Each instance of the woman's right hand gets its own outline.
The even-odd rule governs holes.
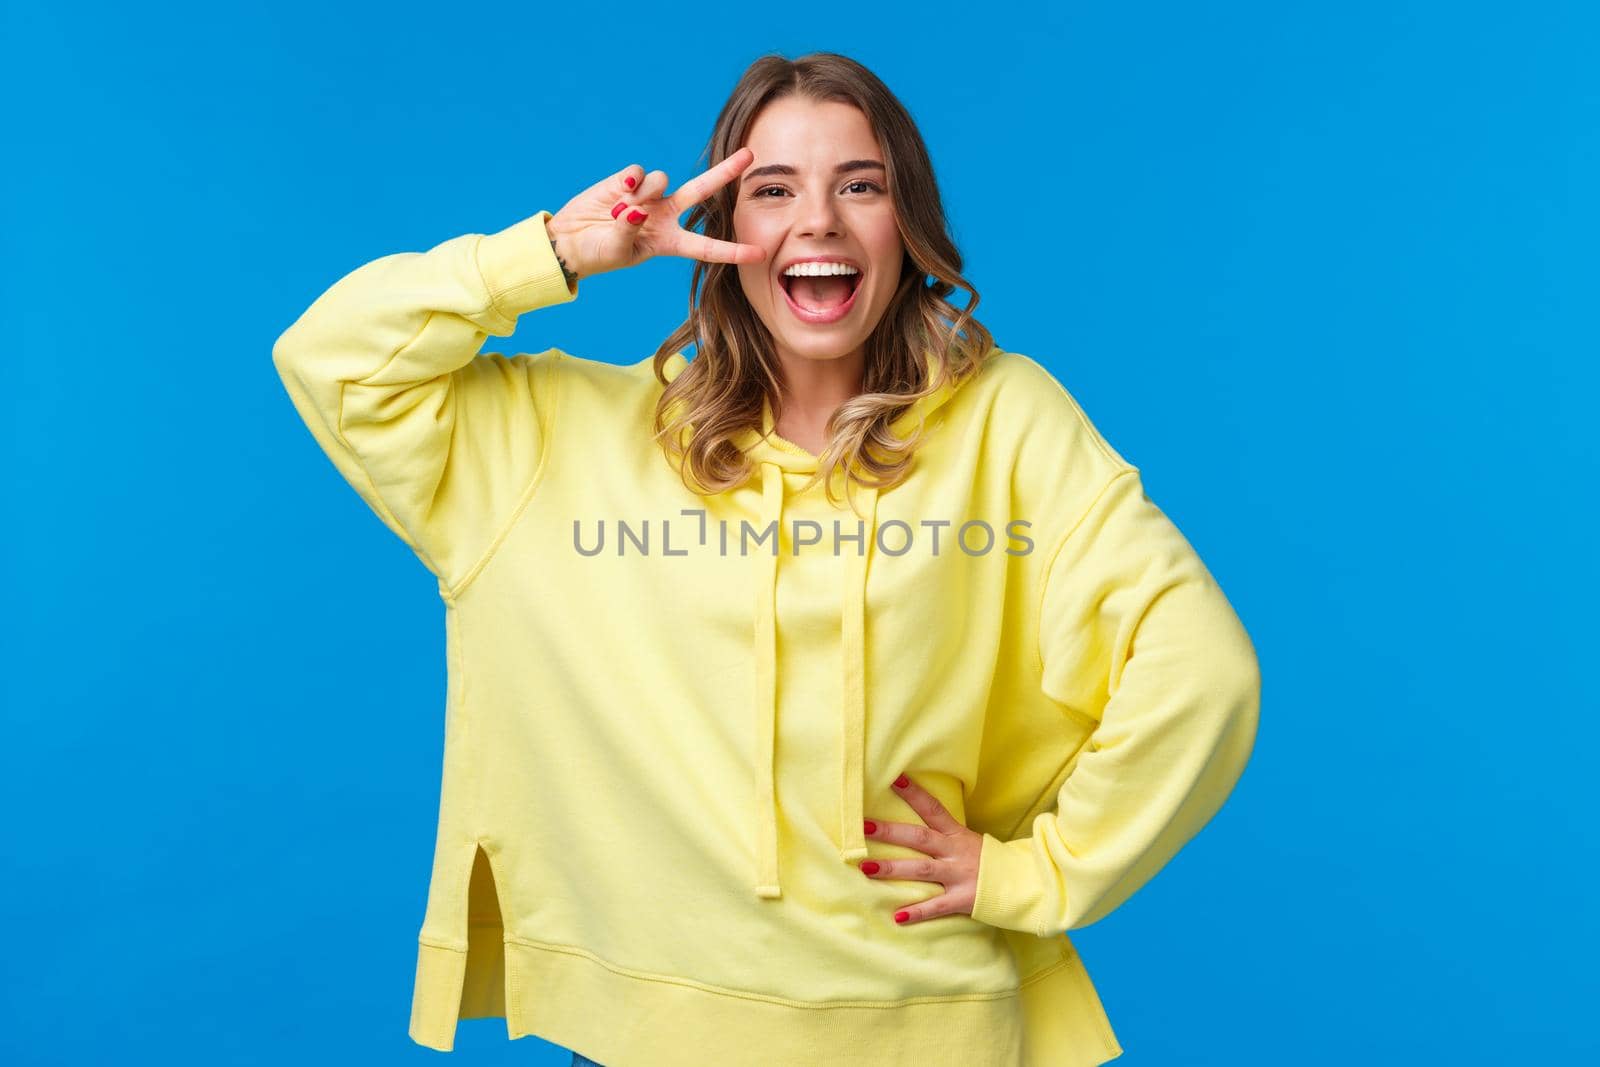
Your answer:
[[[716,263],[755,263],[766,259],[766,251],[758,246],[717,240],[680,227],[678,217],[738,176],[754,159],[753,151],[744,146],[720,163],[679,187],[670,197],[662,197],[668,181],[667,174],[658,170],[646,174],[637,163],[605,179],[576,196],[546,223],[557,255],[567,268],[582,278],[638,264],[653,256],[672,255]]]

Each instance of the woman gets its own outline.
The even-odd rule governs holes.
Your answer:
[[[345,478],[432,571],[445,604],[449,669],[440,823],[420,940],[409,1034],[420,1044],[449,1051],[459,1018],[504,1016],[511,1038],[534,1033],[609,1067],[704,1064],[1098,1065],[1122,1052],[1067,931],[1098,920],[1142,886],[1213,815],[1233,787],[1254,744],[1260,680],[1251,640],[1188,541],[1144,494],[1139,472],[1104,440],[1068,392],[1030,358],[998,348],[970,313],[977,296],[948,237],[931,164],[911,117],[870,71],[837,54],[762,58],[747,70],[717,121],[709,156],[718,161],[667,196],[668,176],[631,165],[597,183],[555,213],[385,257],[341,279],[275,345],[273,359],[305,424]],[[581,284],[661,255],[695,259],[690,317],[650,358],[622,366],[548,349],[537,354],[479,354],[487,335],[510,336],[521,314],[577,299]],[[958,312],[944,297],[960,286],[972,295]]]

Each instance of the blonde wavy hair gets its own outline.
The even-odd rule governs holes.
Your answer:
[[[902,439],[891,434],[890,425],[919,399],[937,390],[947,377],[956,385],[977,373],[994,346],[990,333],[973,315],[980,295],[960,274],[964,260],[950,236],[929,153],[909,112],[876,75],[854,60],[836,53],[816,52],[791,61],[778,55],[763,55],[745,70],[719,115],[702,157],[711,167],[742,147],[758,114],[769,102],[791,96],[852,104],[865,114],[882,150],[896,223],[906,252],[899,287],[866,344],[863,391],[839,406],[827,425],[828,442],[807,488],[822,480],[831,505],[835,475],[888,489],[906,477],[923,428]],[[756,467],[734,441],[749,428],[761,433],[763,398],[770,403],[775,421],[781,417],[778,363],[770,334],[741,290],[737,265],[697,261],[690,282],[690,316],[661,344],[654,356],[654,372],[665,388],[655,410],[654,433],[691,491],[714,493],[743,484]],[[738,183],[732,183],[692,208],[683,226],[719,240],[734,241],[733,213]],[[662,369],[673,355],[693,343],[696,355],[669,384]],[[946,299],[958,286],[969,294],[965,309],[958,309]],[[939,379],[931,380],[924,351],[938,355]]]

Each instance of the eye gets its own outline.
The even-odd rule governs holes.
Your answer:
[[[880,193],[884,190],[875,182],[863,179],[858,179],[847,184],[845,188],[850,189],[856,186],[864,186],[869,190]],[[779,185],[770,185],[758,189],[751,194],[751,198],[773,198],[764,196],[767,192],[775,190],[782,192],[787,192],[786,187]]]

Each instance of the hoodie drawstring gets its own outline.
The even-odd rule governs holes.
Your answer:
[[[754,603],[753,611],[756,820],[754,889],[759,898],[781,898],[778,846],[776,741],[778,691],[776,589],[787,473],[815,473],[819,458],[776,435],[770,398],[764,398],[761,427],[745,427],[733,442],[760,467],[759,529],[774,526],[777,533],[771,554],[757,549],[753,567]],[[846,543],[858,549],[844,561],[840,606],[840,672],[839,854],[842,861],[851,864],[869,855],[863,826],[866,787],[864,779],[867,688],[865,647],[866,595],[870,557],[875,548],[879,489],[856,482],[847,485],[846,499],[866,503],[861,543],[846,539],[842,522],[838,550],[847,553]],[[931,350],[923,350],[928,376],[941,383],[893,421],[890,428],[896,436],[912,434],[956,392],[956,383],[941,372],[941,358]],[[663,380],[670,384],[690,363],[680,350],[663,366]],[[693,423],[683,428],[682,444],[688,445]]]
[[[757,762],[758,811],[756,893],[763,898],[781,898],[781,881],[778,868],[777,803],[774,774],[777,701],[776,634],[775,607],[777,556],[782,544],[782,522],[785,491],[782,466],[769,460],[760,462],[762,498],[759,529],[773,528],[776,535],[772,553],[757,552],[754,617]],[[874,544],[878,490],[871,486],[858,488],[866,503],[866,515],[856,553],[846,555],[844,585],[841,596],[840,809],[840,858],[850,863],[868,856],[864,830],[864,763],[866,692],[865,665],[865,596],[869,556]]]
[[[775,585],[778,552],[781,548],[781,517],[784,488],[781,469],[774,463],[762,462],[762,506],[758,532],[771,526],[775,531],[775,543],[770,554],[757,552],[755,591],[756,700],[754,705],[756,714],[758,811],[756,892],[758,896],[773,898],[781,896],[778,871],[776,809],[777,804],[774,777],[776,714],[776,646]]]
[[[846,574],[841,609],[841,736],[842,744],[841,781],[841,860],[852,863],[869,855],[864,834],[864,742],[866,703],[865,694],[865,598],[868,562],[874,544],[878,489],[869,486],[862,489],[867,511],[859,551],[846,557]]]

